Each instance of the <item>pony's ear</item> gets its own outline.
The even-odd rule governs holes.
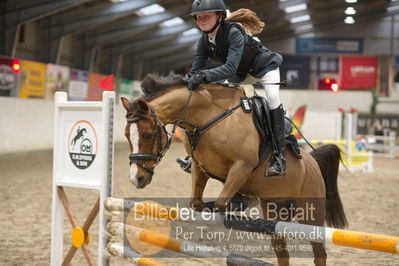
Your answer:
[[[126,111],[128,111],[129,107],[129,102],[127,98],[123,97],[121,97],[121,100],[122,104]]]
[[[137,99],[137,100],[133,102],[134,107],[134,111],[135,110],[143,114],[147,114],[150,113],[150,108],[147,103],[147,102],[141,99]]]

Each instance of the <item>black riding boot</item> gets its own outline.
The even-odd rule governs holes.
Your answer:
[[[269,163],[265,174],[269,177],[276,176],[285,176],[286,167],[285,148],[284,150],[285,144],[285,136],[284,127],[285,123],[284,118],[284,110],[282,104],[275,109],[271,110],[270,109],[271,123],[273,135],[276,143],[276,150]]]

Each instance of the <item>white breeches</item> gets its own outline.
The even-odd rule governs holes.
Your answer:
[[[263,87],[265,91],[267,104],[271,110],[276,109],[281,103],[281,101],[279,95],[279,85],[270,85],[262,84]],[[276,83],[280,82],[280,72],[278,67],[277,69],[269,71],[265,75],[260,78],[256,78],[250,75],[247,75],[246,79],[242,82],[240,83],[246,84],[250,84],[258,82],[267,83]]]

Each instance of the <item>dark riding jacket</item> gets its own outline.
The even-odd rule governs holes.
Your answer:
[[[226,79],[232,82],[240,82],[244,80],[249,73],[254,77],[259,78],[263,76],[268,72],[277,68],[282,64],[282,55],[271,51],[247,34],[238,23],[230,22],[223,22],[220,27],[216,36],[215,45],[208,40],[207,34],[203,34],[197,45],[197,49],[193,64],[188,76],[190,76],[201,70],[205,75],[207,82],[221,81]],[[215,68],[209,69],[204,69],[206,62],[209,57],[221,65]]]

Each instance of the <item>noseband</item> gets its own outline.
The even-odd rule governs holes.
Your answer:
[[[149,104],[151,112],[150,116],[154,122],[156,126],[156,128],[154,132],[150,134],[144,134],[144,139],[153,139],[151,150],[152,152],[154,149],[155,143],[158,138],[158,150],[156,155],[151,153],[147,154],[139,153],[131,153],[129,156],[130,164],[135,164],[141,167],[146,170],[149,174],[153,175],[155,166],[160,162],[166,152],[169,148],[171,143],[172,137],[168,138],[168,133],[164,124],[162,124],[156,116],[154,108]],[[141,119],[148,117],[147,115],[141,115],[133,118],[127,118],[127,123],[135,123]],[[143,160],[151,160],[155,161],[154,165],[150,167],[141,162],[139,162]],[[165,134],[167,140],[166,143],[163,143],[162,132]]]

